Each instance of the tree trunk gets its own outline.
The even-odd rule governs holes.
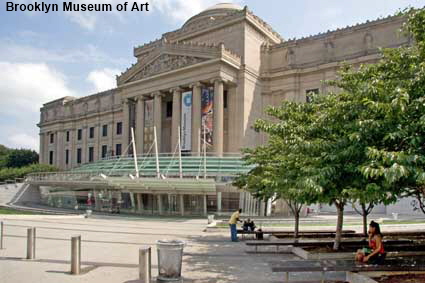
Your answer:
[[[294,238],[298,238],[299,236],[299,228],[300,214],[298,209],[296,209],[294,214],[295,218],[294,233]]]
[[[362,210],[363,227],[363,233],[365,237],[368,237],[368,226],[367,222],[368,214],[369,213],[367,209],[366,210],[366,206],[365,204],[361,204]]]
[[[343,221],[344,203],[341,203],[335,202],[335,204],[337,208],[337,221],[336,232],[333,249],[336,251],[340,249],[341,239],[342,237]]]

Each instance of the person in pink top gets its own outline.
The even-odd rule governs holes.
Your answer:
[[[365,248],[357,251],[356,257],[356,261],[371,264],[383,264],[386,254],[384,248],[383,240],[383,236],[381,232],[379,224],[371,220],[369,227],[369,248]]]

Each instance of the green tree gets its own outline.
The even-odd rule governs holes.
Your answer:
[[[0,145],[0,169],[6,167],[6,159],[8,154],[10,150],[10,149],[3,145]]]
[[[6,168],[0,169],[0,181],[3,182],[7,180],[13,180],[17,178],[23,178],[27,176],[27,175],[31,173],[44,172],[54,172],[59,170],[55,167],[50,165],[42,164],[34,164],[30,165],[18,168]]]
[[[364,68],[360,74],[353,73],[346,73],[347,77],[368,82],[362,85],[366,93],[364,103],[368,108],[369,115],[368,120],[373,121],[373,126],[379,128],[383,135],[383,139],[381,144],[368,147],[369,164],[363,166],[362,171],[365,176],[373,178],[378,182],[390,186],[395,190],[402,190],[403,196],[415,196],[419,203],[419,207],[425,214],[425,80],[425,9],[413,10],[407,11],[408,19],[404,29],[413,39],[414,44],[397,49],[389,49],[384,51],[383,60],[378,64]]]
[[[318,195],[322,192],[315,187],[307,186],[305,184],[306,177],[310,174],[304,168],[308,169],[312,160],[307,156],[302,154],[305,150],[299,140],[303,137],[305,128],[310,126],[312,117],[311,112],[312,107],[308,104],[301,104],[290,102],[285,102],[279,107],[271,107],[267,109],[267,113],[275,119],[271,120],[258,120],[255,124],[255,129],[269,134],[269,141],[266,145],[251,149],[244,149],[244,159],[246,163],[255,166],[249,173],[239,176],[234,183],[234,185],[254,193],[255,196],[264,200],[273,199],[281,199],[286,202],[295,218],[294,237],[299,237],[299,226],[300,212],[304,204],[310,204],[317,201]]]
[[[14,149],[9,151],[6,158],[5,163],[6,167],[17,168],[25,166],[36,163],[38,163],[39,156],[38,155],[34,150],[24,149]]]

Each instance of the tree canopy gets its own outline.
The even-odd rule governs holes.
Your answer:
[[[382,50],[382,58],[378,63],[361,66],[357,69],[346,66],[341,69],[338,79],[326,84],[336,87],[337,91],[313,96],[311,103],[284,102],[278,107],[269,107],[266,112],[272,119],[258,119],[254,128],[269,135],[269,142],[265,145],[245,151],[245,159],[248,163],[258,165],[251,172],[238,178],[234,184],[262,195],[289,198],[305,204],[316,202],[334,204],[338,211],[337,230],[334,248],[338,250],[341,237],[344,207],[349,202],[359,202],[364,205],[389,204],[401,196],[416,195],[424,212],[425,180],[425,38],[425,9],[415,10],[411,9],[399,15],[407,19],[404,29],[413,40],[414,44],[397,48]]]

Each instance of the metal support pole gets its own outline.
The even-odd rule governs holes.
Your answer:
[[[73,236],[71,239],[71,274],[74,275],[79,275],[81,270],[81,236]]]
[[[3,239],[4,227],[3,229],[4,225],[3,222],[0,222],[0,249],[3,249]]]
[[[142,283],[151,283],[151,247],[145,247],[139,249],[139,278]]]
[[[157,178],[159,178],[161,177],[159,163],[158,150],[157,135],[156,126],[154,126],[154,140],[155,152],[156,166],[156,170]]]
[[[27,229],[27,256],[26,258],[30,260],[35,259],[35,255],[36,239],[36,228],[34,227]]]
[[[139,170],[137,156],[136,146],[135,139],[134,130],[132,126],[131,128],[131,141],[133,149],[133,155],[135,167],[136,174],[136,178],[139,178]]]
[[[178,148],[179,164],[179,174],[180,178],[183,178],[182,160],[181,151],[181,140],[180,125],[178,128]]]

